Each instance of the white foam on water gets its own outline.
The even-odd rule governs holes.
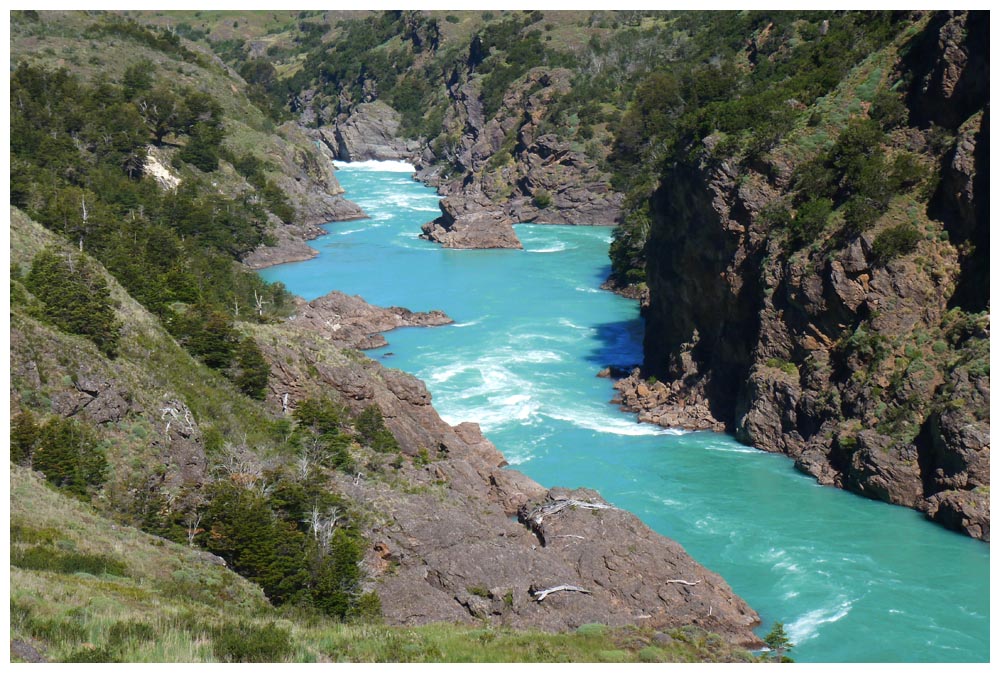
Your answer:
[[[800,573],[800,569],[797,563],[791,562],[779,562],[772,567],[775,569],[779,569],[785,571],[789,573]]]
[[[504,359],[515,364],[524,363],[534,363],[532,364],[551,362],[561,362],[564,357],[560,354],[552,351],[544,350],[529,350],[524,352],[510,351]]]
[[[590,293],[600,293],[604,290],[598,288],[586,287],[575,287],[574,289],[579,292]]]
[[[573,329],[590,333],[592,333],[596,330],[592,327],[580,325],[574,323],[568,319],[564,318],[560,318],[558,322],[561,326]]]
[[[479,324],[484,318],[479,318],[477,319],[461,323],[455,323],[451,325],[452,327],[461,328],[473,326]]]
[[[390,206],[400,209],[419,212],[433,212],[437,213],[441,211],[436,206],[432,207],[424,204],[427,198],[422,195],[409,194],[402,192],[394,192],[383,196],[381,200],[381,207]],[[372,210],[376,210],[373,206]]]
[[[761,559],[768,562],[777,561],[787,554],[786,550],[772,547],[766,551],[759,555]]]
[[[337,230],[331,233],[338,235],[348,235],[365,231],[369,227],[363,227],[359,228],[342,230]]]
[[[344,169],[389,172],[401,172],[412,173],[416,172],[415,167],[411,164],[401,161],[385,161],[371,160],[348,162],[334,160],[333,163],[338,169]]]
[[[556,243],[547,247],[541,248],[532,249],[528,249],[527,252],[534,253],[549,253],[560,252],[566,250],[568,246],[563,242],[556,242]]]
[[[579,410],[574,413],[569,413],[564,409],[553,411],[546,410],[543,415],[553,419],[567,422],[577,427],[605,434],[611,434],[625,436],[677,435],[684,434],[683,431],[662,428],[655,425],[631,421],[626,417],[610,416],[599,411]]]
[[[800,644],[815,637],[822,625],[839,621],[848,615],[854,603],[841,596],[837,605],[816,609],[808,612],[786,626],[788,637],[794,644]]]
[[[758,454],[762,453],[760,450],[748,447],[739,447],[715,445],[710,445],[703,447],[707,450],[729,453],[752,454]]]
[[[675,507],[683,505],[681,502],[668,498],[651,493],[647,492],[645,496],[663,506],[670,507]]]

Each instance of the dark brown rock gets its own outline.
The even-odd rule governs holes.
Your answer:
[[[912,253],[877,261],[872,251],[881,232],[900,220],[891,212],[859,235],[829,230],[808,245],[789,249],[760,213],[787,190],[798,159],[782,146],[747,166],[718,155],[720,136],[705,138],[702,151],[669,167],[652,199],[653,226],[646,248],[649,300],[646,306],[643,377],[656,376],[663,388],[642,381],[638,373],[617,383],[622,405],[644,421],[696,429],[709,421],[735,431],[740,440],[796,458],[796,466],[825,483],[926,512],[935,520],[979,538],[988,535],[988,512],[977,495],[989,485],[988,276],[988,114],[985,83],[987,18],[982,12],[933,13],[898,65],[897,79],[911,82],[905,96],[912,128],[894,132],[885,143],[921,153],[942,168],[940,185],[927,205],[926,234]],[[936,148],[927,129],[933,123],[955,131],[957,140],[951,149]],[[965,320],[961,338],[957,336],[954,320]]]

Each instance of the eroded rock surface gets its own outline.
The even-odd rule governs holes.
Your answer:
[[[295,319],[280,325],[259,325],[254,336],[272,367],[268,404],[289,411],[301,400],[318,394],[335,395],[355,412],[376,404],[406,457],[387,466],[373,462],[360,466],[356,474],[338,474],[337,489],[369,515],[365,534],[371,543],[364,562],[388,623],[413,625],[439,621],[482,623],[560,631],[594,621],[614,625],[636,624],[662,628],[694,624],[723,635],[728,641],[748,647],[760,644],[752,630],[760,619],[719,576],[697,564],[679,545],[653,532],[632,515],[608,505],[593,491],[548,490],[521,473],[506,468],[504,457],[472,422],[451,426],[438,416],[425,385],[410,375],[384,367],[345,348],[344,329],[331,332],[326,315],[363,316],[365,325],[436,324],[441,314],[400,314],[401,309],[364,308],[360,299],[334,293],[301,308]],[[543,591],[565,584],[584,591],[560,590],[537,600]],[[582,502],[553,511],[552,503]]]

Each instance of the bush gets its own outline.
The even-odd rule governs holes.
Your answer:
[[[539,189],[534,192],[532,200],[535,206],[540,209],[548,208],[552,202],[552,197],[548,191]]]
[[[56,550],[49,546],[37,546],[22,550],[12,549],[11,554],[11,564],[23,569],[47,571],[64,574],[85,573],[93,575],[101,575],[105,574],[123,577],[128,576],[127,566],[123,562],[107,556]]]
[[[14,418],[11,423],[10,438],[11,459],[20,464],[24,465],[29,464],[40,435],[40,429],[36,422],[33,414],[29,411],[24,411]]]
[[[246,337],[240,343],[235,356],[237,371],[233,373],[232,379],[240,391],[252,399],[263,400],[265,396],[270,369],[269,365],[253,338]]]
[[[157,632],[152,625],[142,622],[118,621],[111,626],[107,635],[107,645],[112,648],[116,648],[131,642],[146,641],[152,641],[157,639]]]
[[[356,419],[355,426],[365,442],[373,449],[380,452],[395,452],[400,450],[398,442],[385,424],[381,411],[376,405],[370,405]]]
[[[62,662],[67,663],[122,663],[122,660],[113,652],[107,648],[101,647],[82,647],[63,658]]]
[[[117,353],[121,324],[117,319],[108,285],[99,272],[92,268],[81,256],[70,253],[62,253],[52,248],[47,248],[36,254],[26,281],[27,288],[44,304],[41,317],[65,332],[84,336],[91,340],[105,355],[112,357]]]
[[[801,206],[789,226],[789,233],[794,244],[799,245],[815,240],[823,231],[833,207],[833,200],[824,197],[812,199]]]
[[[224,662],[277,662],[285,660],[292,653],[292,645],[288,631],[271,623],[262,626],[242,621],[236,624],[228,623],[214,629],[212,633],[212,644],[215,657]]]
[[[897,257],[905,255],[915,250],[923,236],[912,223],[902,223],[884,230],[877,235],[872,246],[872,254],[878,264],[885,264]]]

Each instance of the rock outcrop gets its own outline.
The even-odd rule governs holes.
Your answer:
[[[330,338],[346,347],[363,350],[382,347],[387,343],[381,333],[401,327],[426,326],[438,326],[453,323],[452,319],[440,311],[421,313],[398,307],[381,308],[371,305],[358,296],[349,296],[340,292],[334,291],[309,302],[296,298],[296,313],[290,320],[297,325],[328,334]]]
[[[269,245],[260,246],[241,260],[250,268],[259,269],[278,264],[310,259],[318,253],[304,242],[327,233],[320,225],[330,222],[358,219],[368,217],[361,208],[343,197],[343,189],[336,180],[333,167],[328,158],[320,152],[298,124],[289,122],[279,127],[277,135],[280,141],[274,143],[274,150],[268,156],[278,164],[274,180],[287,197],[295,212],[294,222],[286,223],[272,216]]]
[[[340,114],[331,127],[322,127],[314,132],[315,136],[324,143],[335,158],[341,161],[387,160],[412,162],[418,155],[421,149],[421,142],[414,140],[404,140],[399,137],[400,114],[384,102],[376,100],[372,102],[357,104],[349,114]]]
[[[448,141],[434,144],[423,153],[417,166],[417,178],[437,188],[444,197],[441,217],[424,227],[425,237],[452,247],[521,247],[509,225],[520,222],[591,225],[614,225],[621,214],[622,196],[609,189],[610,177],[599,169],[596,161],[552,133],[544,133],[542,121],[549,106],[570,90],[572,73],[564,69],[534,68],[508,90],[497,113],[487,120],[476,81],[459,79],[448,89],[453,103],[444,120]]]
[[[444,197],[439,204],[442,214],[439,218],[422,226],[421,238],[439,243],[448,248],[512,248],[519,249],[523,247],[512,226],[517,221],[500,211],[492,210],[489,203],[483,203],[484,199],[477,200],[468,196]]]
[[[406,457],[387,466],[372,460],[351,475],[339,474],[336,488],[367,515],[365,534],[370,544],[364,563],[388,623],[410,625],[444,621],[563,631],[591,622],[671,628],[691,624],[716,632],[734,644],[753,648],[761,643],[751,631],[760,619],[718,575],[698,565],[679,545],[651,531],[634,516],[610,505],[590,490],[546,489],[521,473],[506,468],[504,457],[482,434],[477,424],[448,425],[436,414],[426,387],[414,377],[344,353],[344,330],[331,331],[322,315],[363,316],[367,325],[397,324],[399,319],[436,324],[441,316],[415,313],[400,319],[399,309],[364,308],[360,299],[334,294],[302,307],[295,319],[281,325],[258,326],[255,336],[272,369],[268,404],[288,409],[309,396],[333,391],[355,412],[376,404]]]
[[[878,235],[904,216],[891,211],[862,234],[821,240],[801,249],[785,250],[761,211],[788,190],[789,158],[777,150],[751,168],[716,156],[713,137],[706,138],[698,159],[673,166],[651,200],[654,223],[647,247],[649,296],[643,369],[618,382],[622,402],[646,421],[695,429],[726,427],[745,443],[793,457],[797,466],[820,481],[884,501],[919,509],[938,522],[978,538],[989,540],[989,316],[985,279],[988,266],[988,199],[983,174],[988,172],[988,127],[983,54],[975,49],[988,20],[982,13],[936,14],[914,42],[896,76],[911,81],[911,125],[895,142],[926,149],[938,123],[956,134],[956,142],[940,156],[942,179],[923,214],[921,239],[914,251],[888,260],[875,253]]]

